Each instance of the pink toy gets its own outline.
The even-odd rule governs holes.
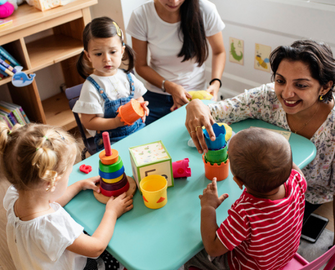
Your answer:
[[[173,176],[175,178],[190,177],[191,175],[191,170],[189,167],[189,159],[187,158],[182,159],[184,160],[180,160],[178,161],[172,162]]]
[[[10,16],[14,11],[14,5],[6,1],[4,4],[0,5],[0,19],[6,18]]]
[[[82,164],[79,168],[80,171],[86,173],[87,174],[92,171],[92,167],[89,165]]]

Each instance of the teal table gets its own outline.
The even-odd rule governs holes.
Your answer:
[[[121,216],[117,221],[114,234],[108,246],[107,250],[129,270],[135,269],[140,270],[170,270],[177,269],[203,248],[200,231],[200,201],[198,197],[209,182],[204,176],[204,167],[201,156],[196,149],[189,147],[187,143],[190,137],[184,124],[186,115],[185,107],[182,107],[143,129],[112,145],[112,148],[117,150],[124,163],[126,174],[132,177],[132,171],[128,148],[143,144],[161,140],[174,161],[189,157],[192,176],[186,179],[175,179],[175,186],[168,189],[168,202],[163,208],[155,210],[149,209],[144,206],[143,199],[137,189],[134,198],[134,209]],[[96,200],[91,190],[81,192],[64,207],[78,223],[82,225],[89,234],[93,234],[103,217],[105,206]],[[308,140],[298,135],[292,133],[289,140],[292,147],[294,161],[301,169],[314,159],[316,152],[315,146]],[[220,224],[227,216],[227,211],[235,200],[240,196],[241,191],[233,180],[231,172],[226,180],[218,182],[218,194],[226,193],[230,195],[217,210],[217,223]],[[69,184],[98,174],[98,153],[74,166],[70,179]],[[252,126],[256,126],[273,129],[281,129],[272,125],[259,120],[250,119],[231,125],[235,132]],[[80,172],[78,167],[82,164],[91,165],[93,169],[88,175]]]

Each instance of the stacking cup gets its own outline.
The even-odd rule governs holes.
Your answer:
[[[135,99],[131,99],[128,103],[120,107],[119,108],[117,111],[118,112],[121,119],[124,123],[130,126],[131,125],[140,118],[144,116],[144,110],[140,103],[136,100]]]
[[[141,190],[145,206],[151,209],[157,209],[162,207],[166,205],[167,201],[167,181],[163,176],[159,175],[150,175],[148,176],[143,178],[140,182],[140,190]]]
[[[205,141],[209,150],[217,150],[225,147],[226,146],[226,142],[225,137],[226,131],[224,125],[220,126],[216,123],[215,122],[212,126],[214,132],[216,137],[216,139],[215,141],[211,141],[211,140],[208,133],[206,129],[203,129],[203,130]]]
[[[227,148],[227,144],[224,148],[217,150],[208,150],[208,151],[205,155],[206,160],[210,162],[213,166],[214,163],[221,164],[221,163],[226,161],[228,157]]]

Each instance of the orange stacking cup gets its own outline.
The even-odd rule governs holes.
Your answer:
[[[207,179],[212,180],[215,176],[217,179],[217,181],[221,181],[227,178],[229,173],[229,157],[226,162],[223,162],[219,165],[215,163],[213,165],[208,161],[205,160],[205,154],[202,155],[202,156],[205,168],[205,175]]]
[[[136,100],[135,99],[131,99],[128,103],[124,105],[119,107],[117,111],[118,112],[121,119],[121,121],[130,126],[131,125],[140,118],[144,116],[144,110],[140,103]]]

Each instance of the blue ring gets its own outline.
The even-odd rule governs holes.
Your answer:
[[[112,173],[108,173],[104,172],[99,169],[99,175],[102,177],[100,178],[108,179],[112,179],[116,178],[120,176],[124,173],[124,166],[122,166],[122,168],[117,171],[116,171]]]

